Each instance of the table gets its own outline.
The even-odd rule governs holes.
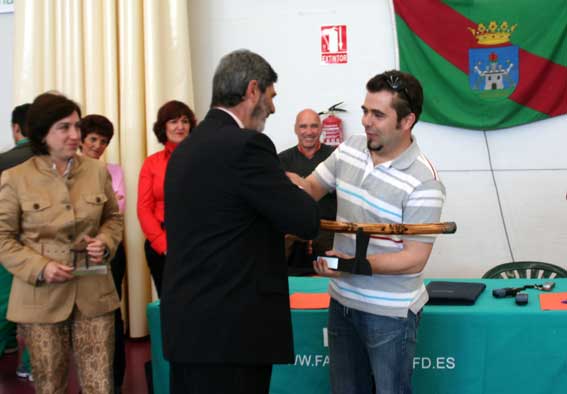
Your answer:
[[[458,281],[474,281],[486,283],[487,287],[474,306],[425,306],[419,328],[417,353],[414,359],[414,393],[419,394],[509,394],[527,393],[564,394],[567,389],[567,311],[542,311],[539,307],[539,291],[531,289],[525,291],[529,294],[529,303],[525,306],[516,306],[513,298],[496,299],[491,296],[492,289],[503,287],[516,287],[531,283],[543,283],[545,280],[502,280],[498,279],[476,280],[462,280]],[[329,393],[328,373],[327,310],[292,310],[292,318],[296,356],[294,365],[274,365],[270,394]],[[156,393],[168,393],[168,369],[161,352],[161,337],[159,319],[159,301],[148,306],[154,377],[154,389]],[[328,280],[320,278],[290,278],[290,292],[325,292]],[[567,292],[567,279],[555,279],[556,285],[554,292]]]
[[[513,297],[497,299],[492,296],[492,289],[506,287],[518,287],[531,283],[543,284],[545,280],[521,280],[488,279],[481,281],[488,285],[474,306],[425,306],[419,329],[417,353],[414,359],[414,385],[416,393],[447,394],[474,394],[565,393],[567,389],[567,311],[541,311],[539,303],[540,291],[533,289],[526,290],[529,296],[529,303],[525,306],[516,305]],[[556,286],[553,292],[567,292],[567,279],[555,279]]]

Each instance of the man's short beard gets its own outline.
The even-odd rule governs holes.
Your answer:
[[[372,147],[370,141],[367,141],[367,147],[369,151],[373,151],[378,152],[382,150],[383,146],[384,145],[379,145],[376,147]]]
[[[264,107],[262,102],[260,101],[253,109],[251,114],[251,118],[254,120],[258,120],[259,122],[255,126],[255,130],[262,133],[265,127],[265,124],[267,117],[267,112]],[[263,120],[261,118],[264,114],[266,116]]]

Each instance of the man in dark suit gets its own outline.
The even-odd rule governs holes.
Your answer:
[[[273,363],[292,363],[293,351],[286,262],[284,256],[284,234],[292,234],[309,240],[318,234],[319,210],[314,200],[288,180],[281,166],[272,141],[262,133],[267,117],[275,111],[273,100],[277,75],[272,68],[261,56],[246,50],[238,50],[222,58],[213,78],[213,94],[211,108],[205,118],[174,151],[169,162],[165,182],[165,220],[168,248],[163,281],[161,312],[164,352],[171,365],[171,393],[215,393],[268,394]]]

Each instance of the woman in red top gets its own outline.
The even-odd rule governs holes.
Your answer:
[[[173,151],[180,142],[187,137],[191,129],[196,126],[196,120],[193,111],[184,103],[174,100],[166,103],[159,109],[156,122],[154,123],[153,130],[159,142],[165,145],[164,149],[146,158],[142,166],[139,178],[138,190],[137,213],[146,241],[144,247],[147,262],[159,296],[161,296],[161,286],[163,269],[167,250],[166,235],[164,225],[164,182],[167,163]]]

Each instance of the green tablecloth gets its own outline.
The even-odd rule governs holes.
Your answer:
[[[564,394],[567,389],[567,311],[541,311],[539,305],[539,290],[527,290],[530,302],[525,306],[516,306],[513,298],[496,299],[491,296],[492,289],[502,287],[515,287],[530,283],[543,283],[543,280],[494,280],[470,280],[486,282],[487,287],[474,306],[425,306],[419,328],[417,353],[414,362],[414,393],[419,394],[508,394],[527,393]],[[292,317],[296,357],[294,365],[274,365],[270,394],[328,393],[328,350],[326,336],[327,310],[292,310]],[[154,375],[154,389],[156,394],[169,392],[167,363],[162,359],[159,315],[159,302],[148,305]],[[290,278],[290,292],[326,292],[327,280],[319,278]],[[567,279],[556,279],[555,292],[567,292]]]
[[[472,307],[443,306],[426,306],[419,329],[417,354],[414,360],[414,385],[416,394],[472,394],[565,393],[567,389],[567,311],[541,311],[539,301],[540,291],[533,289],[525,290],[529,295],[529,303],[525,306],[516,305],[513,297],[497,299],[492,296],[492,289],[504,287],[518,287],[530,283],[544,283],[545,280],[504,280],[492,279],[483,281],[488,287]],[[555,279],[556,285],[554,292],[567,292],[567,279]]]
[[[270,394],[307,394],[326,393],[330,392],[328,372],[329,359],[328,354],[327,329],[327,309],[323,310],[291,310],[294,339],[295,363],[291,365],[274,365],[270,389]],[[311,277],[289,277],[290,294],[299,292],[306,293],[327,293],[328,279]]]
[[[154,394],[169,394],[169,363],[164,359],[162,347],[161,325],[160,318],[160,303],[159,300],[147,305],[147,312],[151,344],[152,368],[152,374]]]

